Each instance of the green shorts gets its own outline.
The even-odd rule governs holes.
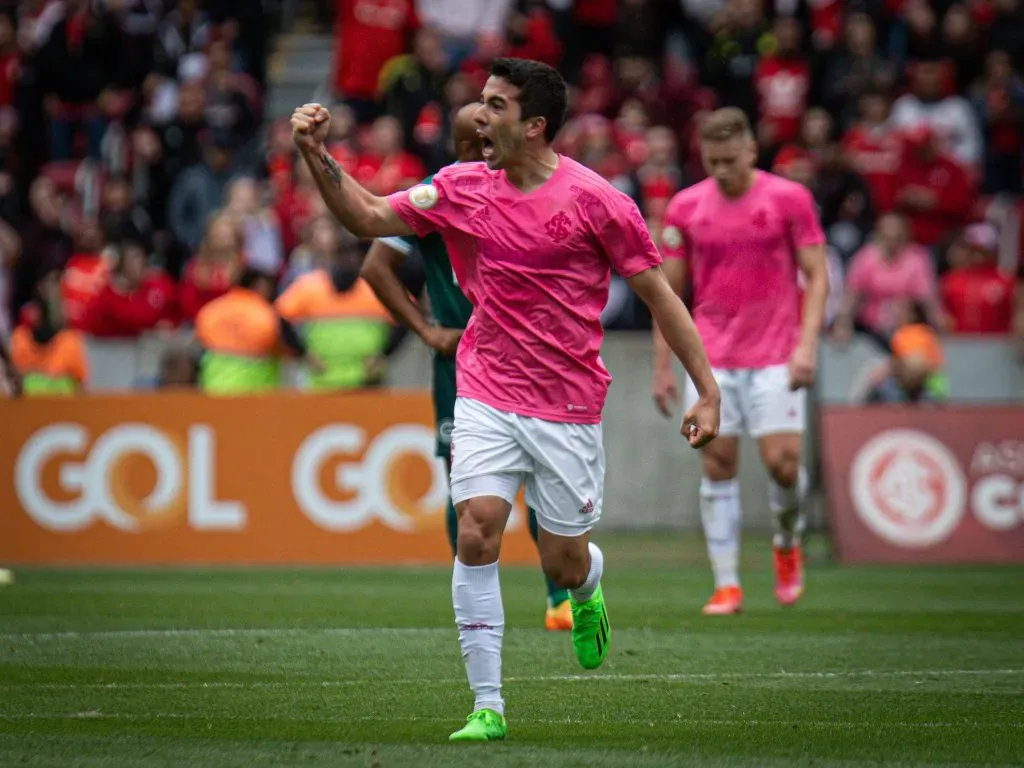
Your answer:
[[[456,366],[454,357],[443,357],[438,355],[433,358],[433,397],[435,413],[436,435],[436,455],[446,459],[450,457],[450,448],[452,432],[454,421],[454,412],[456,397]]]

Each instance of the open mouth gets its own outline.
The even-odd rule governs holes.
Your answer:
[[[494,152],[494,142],[487,137],[481,136],[482,148],[482,154],[485,160],[493,156]]]

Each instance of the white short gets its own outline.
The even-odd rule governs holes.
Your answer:
[[[722,394],[720,436],[739,436],[745,432],[754,438],[783,433],[801,433],[805,430],[806,390],[790,391],[788,365],[782,364],[758,369],[713,369]],[[691,380],[687,387],[687,406],[696,401],[697,394]]]
[[[536,511],[538,524],[551,533],[563,536],[579,536],[589,531],[601,517],[605,468],[602,429],[600,424],[559,423],[505,412],[474,400],[460,397],[456,401],[451,447],[451,496],[454,504],[481,496],[498,496],[512,504],[525,481],[525,502]]]

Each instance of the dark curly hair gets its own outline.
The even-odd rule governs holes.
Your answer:
[[[564,80],[556,70],[544,63],[532,60],[513,58],[497,58],[491,65],[490,76],[501,78],[520,89],[518,99],[523,120],[536,117],[542,117],[546,120],[545,131],[545,138],[548,143],[552,142],[566,120],[567,108],[567,88]]]

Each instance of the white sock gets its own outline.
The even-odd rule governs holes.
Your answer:
[[[808,482],[806,470],[801,466],[796,485],[791,488],[783,488],[773,481],[769,484],[769,504],[775,523],[775,532],[772,545],[781,549],[789,549],[800,544],[802,535],[806,525],[806,516],[802,508],[802,503],[806,495]]]
[[[504,623],[504,616],[497,562],[482,566],[467,566],[455,558],[452,583],[452,596],[456,622],[459,629],[459,641],[470,687],[475,695],[474,711],[486,708],[504,714],[504,701],[501,696],[501,657]]]
[[[571,596],[576,603],[582,603],[592,598],[600,582],[601,577],[603,573],[603,553],[594,543],[590,542],[588,546],[591,562],[587,577],[583,584],[577,588],[569,590]]]
[[[700,488],[700,507],[708,554],[713,570],[716,589],[728,586],[739,585],[738,567],[739,553],[739,533],[742,514],[741,510],[739,485],[736,479],[724,481],[713,481],[702,477]]]

